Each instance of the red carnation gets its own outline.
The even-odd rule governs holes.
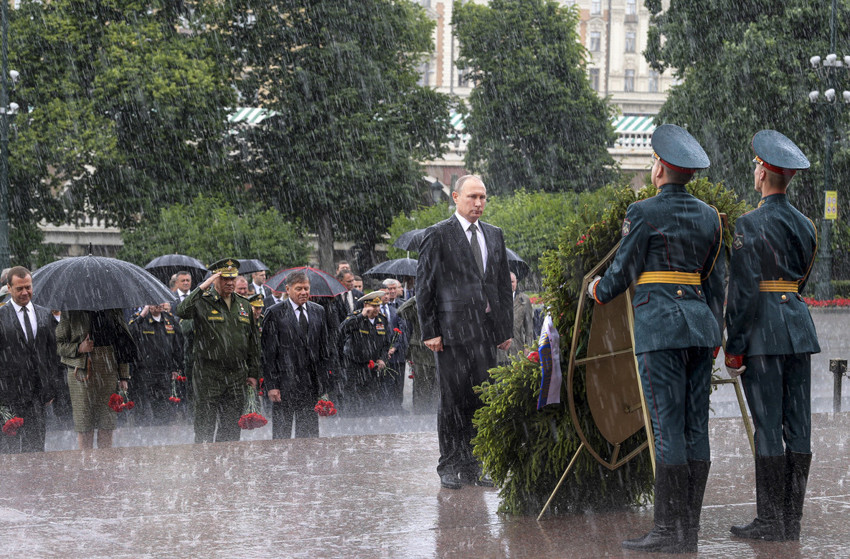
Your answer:
[[[414,378],[414,374],[410,374],[408,378],[412,379]]]
[[[23,418],[17,417],[12,417],[5,422],[2,428],[3,433],[8,436],[13,436],[17,435],[18,430],[23,426],[24,422]]]
[[[238,421],[240,428],[248,430],[265,426],[268,422],[266,418],[260,414],[255,412],[253,412],[242,415]]]
[[[370,360],[367,365],[369,369],[373,369],[377,366],[376,365],[374,360]]]
[[[398,328],[394,328],[394,332],[397,334],[401,334],[403,332]]]
[[[336,415],[337,411],[332,401],[328,400],[324,400],[320,399],[314,407],[314,410],[319,416],[324,417]]]
[[[532,351],[534,352],[529,353],[527,357],[527,358],[533,362],[538,363],[540,362],[539,357],[539,353],[536,351]]]
[[[122,411],[123,399],[120,395],[113,393],[109,399],[108,406],[114,411],[118,412]]]

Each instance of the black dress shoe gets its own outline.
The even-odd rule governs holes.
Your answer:
[[[462,488],[462,484],[459,478],[454,474],[440,474],[440,482],[442,487],[448,489],[457,490]]]
[[[473,485],[483,487],[494,487],[494,483],[489,477],[476,474],[472,474],[460,473],[460,479],[461,483],[465,485]]]

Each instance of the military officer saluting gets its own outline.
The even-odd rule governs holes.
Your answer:
[[[720,346],[721,338],[724,269],[722,226],[718,211],[688,193],[685,186],[696,170],[709,167],[709,159],[700,145],[688,132],[678,126],[666,124],[655,129],[652,139],[655,160],[651,173],[652,182],[658,189],[656,196],[629,205],[623,225],[621,245],[605,276],[590,283],[587,290],[597,303],[607,303],[636,283],[634,299],[634,348],[654,434],[656,464],[654,529],[643,537],[623,542],[623,547],[634,550],[675,553],[696,552],[700,513],[710,462],[708,431],[709,396],[714,349]]]
[[[237,259],[223,259],[209,266],[212,275],[191,292],[177,307],[176,315],[184,319],[193,319],[193,352],[194,426],[196,443],[239,440],[241,430],[238,423],[244,404],[246,383],[256,387],[260,369],[260,349],[253,311],[248,299],[234,292],[239,264]]]
[[[816,331],[807,306],[800,294],[805,286],[817,252],[817,233],[814,224],[788,202],[786,190],[795,172],[810,167],[809,161],[796,145],[780,132],[763,129],[753,137],[755,189],[763,196],[758,208],[740,217],[736,222],[732,251],[726,320],[728,335],[724,359],[731,375],[740,375],[755,424],[757,516],[749,525],[731,527],[733,535],[745,538],[772,540],[798,540],[805,492],[811,458],[810,354],[820,352]]]
[[[347,317],[339,327],[340,335],[339,340],[343,347],[342,352],[346,377],[341,388],[344,404],[341,410],[349,414],[356,414],[374,410],[379,401],[387,401],[380,392],[386,384],[381,382],[379,377],[388,374],[400,374],[387,369],[388,354],[392,340],[392,333],[388,319],[379,311],[384,291],[376,291],[357,299],[363,308],[356,310]]]

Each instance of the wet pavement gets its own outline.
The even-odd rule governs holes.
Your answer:
[[[203,445],[177,444],[192,433],[187,425],[170,428],[172,440],[165,440],[168,428],[120,428],[116,433],[116,443],[130,445],[156,439],[166,446],[131,446],[89,451],[68,450],[26,455],[0,456],[0,554],[4,558],[194,557],[205,558],[357,557],[426,558],[582,558],[643,556],[620,549],[620,540],[642,534],[652,523],[652,507],[536,519],[497,514],[498,490],[470,487],[457,491],[441,489],[435,472],[438,450],[431,416],[410,416],[404,424],[385,417],[323,423],[323,438],[308,440],[258,440]],[[705,498],[699,556],[777,558],[850,557],[850,451],[850,413],[814,416],[814,454],[800,544],[739,541],[729,537],[728,525],[749,521],[755,514],[752,457],[739,418],[711,419],[712,469]],[[351,429],[409,428],[410,433],[346,435],[343,423]],[[51,432],[51,445],[65,440]]]

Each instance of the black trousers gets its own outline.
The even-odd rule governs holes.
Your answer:
[[[440,457],[437,468],[438,475],[467,473],[475,475],[480,474],[480,465],[472,453],[471,440],[475,434],[472,419],[475,412],[482,404],[478,395],[473,392],[473,387],[480,384],[489,378],[488,370],[496,366],[496,352],[495,341],[472,343],[461,345],[444,345],[442,352],[435,352],[439,393],[437,423]]]
[[[25,421],[15,436],[10,436],[0,433],[0,454],[12,454],[34,452],[43,452],[45,448],[45,412],[44,407],[39,401],[32,401],[22,404],[16,405],[13,410],[17,417],[21,417]]]
[[[313,410],[318,398],[307,395],[291,395],[281,392],[282,402],[272,404],[272,439],[291,439],[293,418],[295,422],[295,438],[310,438],[319,436],[319,425],[318,414]]]

